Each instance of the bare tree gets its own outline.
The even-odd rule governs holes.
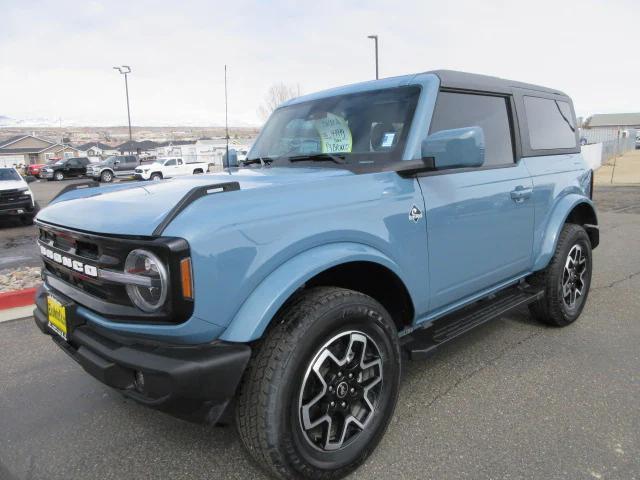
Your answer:
[[[277,107],[285,101],[300,95],[300,90],[298,86],[287,85],[281,82],[273,85],[269,88],[264,98],[263,104],[259,106],[258,111],[259,116],[265,121]]]

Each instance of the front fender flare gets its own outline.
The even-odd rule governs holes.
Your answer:
[[[593,211],[595,217],[596,211],[593,202],[589,199],[581,195],[575,194],[569,194],[561,199],[555,206],[553,211],[547,223],[540,242],[540,248],[537,250],[534,262],[533,271],[541,270],[545,268],[551,259],[555,251],[561,230],[572,210],[577,206],[581,204],[587,204]]]
[[[320,246],[307,250],[288,260],[271,273],[262,281],[245,301],[227,328],[219,338],[224,341],[235,342],[248,342],[260,338],[271,320],[289,297],[307,281],[323,271],[340,264],[358,261],[367,261],[379,264],[389,269],[402,279],[398,265],[382,252],[367,245],[349,242],[340,242]]]

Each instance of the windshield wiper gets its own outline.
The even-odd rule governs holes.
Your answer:
[[[319,154],[301,155],[289,157],[288,158],[290,162],[307,161],[332,161],[338,164],[343,164],[347,163],[344,155],[340,155],[324,153]]]

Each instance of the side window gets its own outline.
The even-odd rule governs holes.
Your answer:
[[[177,159],[178,165],[183,165],[183,163],[182,159],[178,159],[178,161]]]
[[[175,159],[171,159],[164,163],[166,164],[163,165],[168,166],[174,166],[176,165],[176,161]]]
[[[78,160],[74,159],[70,159],[67,163],[67,166],[70,167],[74,168],[80,166],[80,164]]]
[[[485,136],[485,161],[484,166],[492,166],[513,164],[514,160],[508,101],[507,97],[448,92],[439,92],[429,133],[452,129],[477,126],[482,128]]]
[[[534,150],[542,150],[572,148],[576,147],[575,124],[569,103],[552,99],[529,96],[524,96],[524,102],[529,134],[530,147]]]

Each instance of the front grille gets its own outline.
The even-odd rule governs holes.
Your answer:
[[[128,237],[93,234],[64,228],[37,221],[39,232],[39,244],[47,255],[43,255],[46,273],[62,281],[70,291],[62,292],[79,304],[95,311],[112,320],[127,322],[179,323],[189,318],[193,310],[193,301],[183,298],[180,283],[180,260],[190,255],[188,243],[184,239],[169,237]],[[127,256],[133,249],[144,248],[156,254],[168,268],[170,288],[165,307],[155,313],[145,313],[135,307],[130,300],[124,285],[86,274],[82,271],[75,271],[68,261],[66,266],[64,260],[76,260],[84,265],[101,269],[122,272]],[[80,298],[80,292],[75,291],[80,291],[91,296],[90,301]]]
[[[118,246],[106,244],[96,236],[65,230],[58,230],[39,225],[39,237],[40,245],[51,248],[56,252],[83,263],[101,268],[117,270],[122,270],[128,251]],[[81,290],[105,301],[122,305],[131,305],[124,286],[107,282],[100,279],[89,277],[72,269],[60,264],[49,258],[43,257],[46,270],[52,275]]]
[[[31,197],[18,189],[14,189],[10,190],[5,190],[0,192],[0,204],[9,203],[22,202],[20,201],[30,200]]]

